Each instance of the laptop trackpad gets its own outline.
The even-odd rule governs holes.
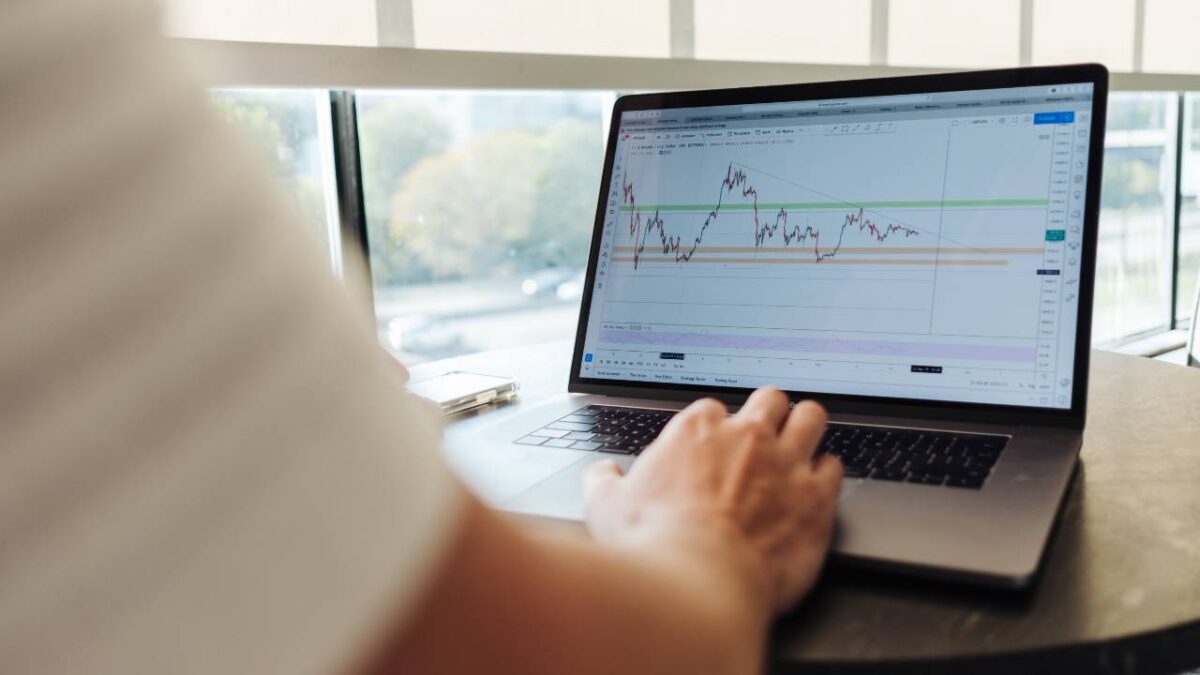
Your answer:
[[[635,458],[631,456],[602,453],[593,453],[588,457],[576,462],[520,494],[502,505],[503,510],[569,520],[583,520],[583,497],[582,484],[584,472],[591,463],[605,459],[610,459],[618,463],[623,471],[628,469]]]
[[[489,504],[498,507],[571,465],[591,457],[594,453],[569,449],[529,446],[505,442],[447,437],[444,449],[444,457],[460,478]]]

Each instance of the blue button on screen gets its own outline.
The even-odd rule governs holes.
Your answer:
[[[584,357],[584,361],[587,362],[592,362],[593,358],[593,354],[590,353],[586,353]]]
[[[1064,111],[1060,112],[1053,112],[1035,113],[1034,118],[1034,124],[1069,124],[1074,123],[1074,111]]]

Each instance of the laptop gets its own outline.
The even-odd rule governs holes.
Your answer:
[[[1025,587],[1034,577],[1075,466],[1085,422],[1090,331],[1108,73],[1101,65],[1075,65],[855,81],[623,96],[614,106],[569,380],[562,395],[449,430],[447,453],[469,483],[501,510],[572,520],[582,519],[582,471],[603,457],[629,468],[675,412],[699,397],[718,397],[735,407],[760,385],[778,385],[794,400],[816,399],[827,407],[831,422],[819,450],[838,455],[846,467],[833,554],[842,561],[1000,587]]]

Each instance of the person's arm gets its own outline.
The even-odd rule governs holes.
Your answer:
[[[681,550],[621,551],[563,537],[535,538],[525,534],[475,501],[466,513],[459,536],[429,594],[413,613],[412,623],[367,672],[430,673],[596,673],[751,673],[758,658],[766,615],[757,599],[740,587],[737,575],[721,573]]]
[[[751,673],[759,670],[769,620],[812,587],[828,545],[841,470],[835,458],[811,459],[824,427],[824,414],[816,404],[801,404],[789,416],[786,399],[779,391],[762,390],[733,418],[714,401],[702,401],[674,419],[626,477],[620,477],[613,463],[598,463],[588,477],[588,524],[599,543],[528,535],[472,500],[454,543],[421,603],[370,663],[367,672],[470,673]]]

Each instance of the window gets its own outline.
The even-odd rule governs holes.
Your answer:
[[[1170,94],[1137,94],[1117,93],[1110,96],[1105,152],[1093,327],[1093,342],[1103,344],[1169,325],[1170,278],[1168,265],[1173,217],[1175,121],[1176,97]]]
[[[379,331],[382,341],[409,363],[475,351],[567,338],[573,335],[594,218],[603,155],[604,131],[613,95],[588,92],[405,91],[358,93],[357,104],[364,192]]]
[[[219,113],[248,137],[261,153],[294,210],[309,227],[311,233],[327,253],[335,270],[340,268],[340,251],[336,209],[335,182],[332,169],[328,94],[324,91],[312,90],[226,89],[213,92],[213,101]]]

